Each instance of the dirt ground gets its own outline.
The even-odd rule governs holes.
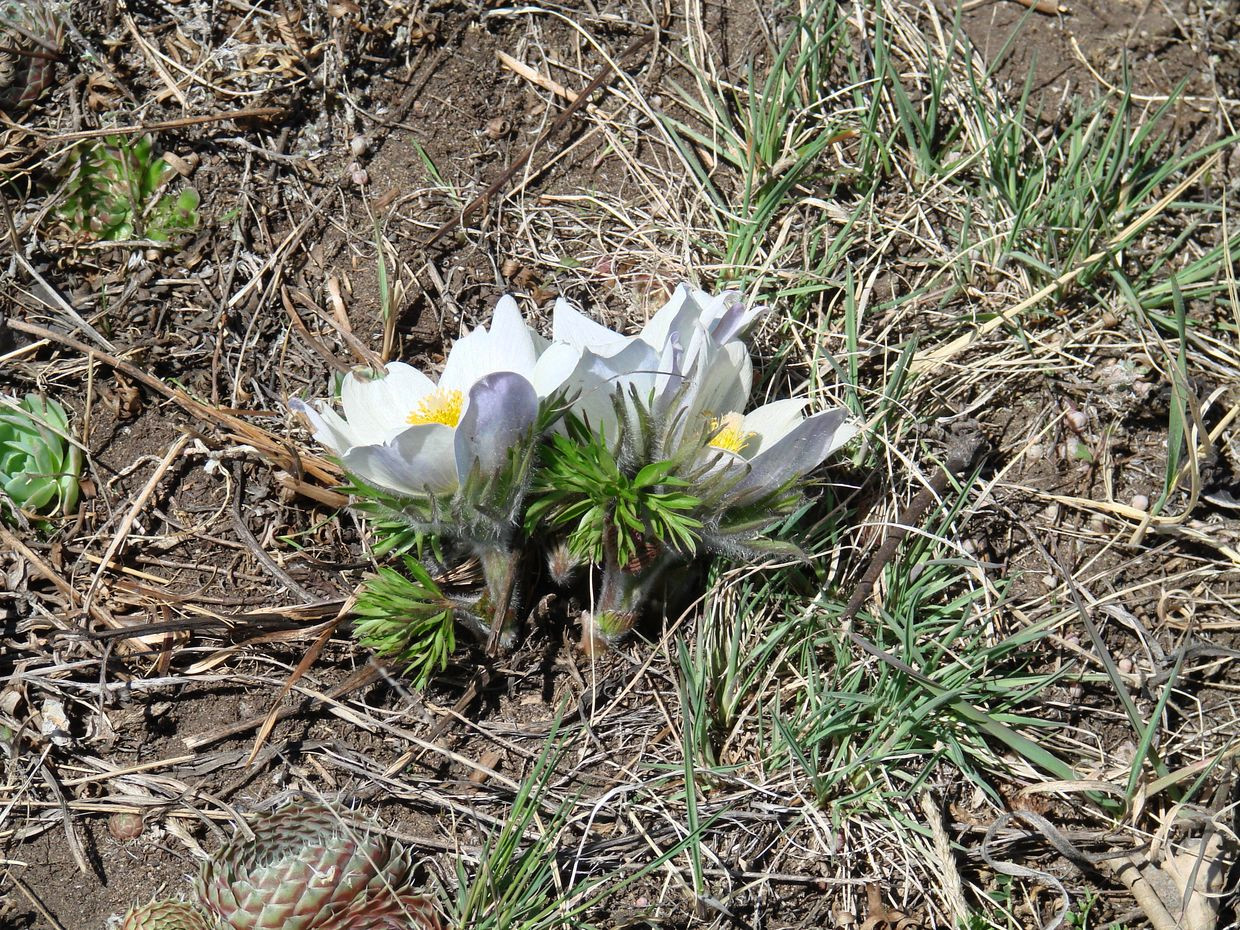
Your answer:
[[[141,3],[74,2],[53,87],[28,110],[5,119],[1,157],[9,226],[0,309],[0,389],[54,391],[79,427],[91,481],[79,513],[54,536],[15,526],[0,543],[0,712],[19,727],[7,740],[0,822],[0,927],[98,929],[132,903],[178,891],[239,817],[289,790],[315,790],[360,804],[415,849],[426,881],[452,883],[451,852],[479,847],[489,826],[503,820],[507,795],[477,765],[519,779],[566,700],[571,725],[605,702],[613,715],[596,758],[580,758],[558,778],[600,792],[612,771],[639,764],[640,749],[668,739],[659,702],[677,687],[640,643],[587,670],[562,606],[479,684],[467,653],[421,695],[375,665],[338,629],[288,694],[284,683],[337,616],[368,564],[363,524],[331,489],[340,476],[284,405],[289,396],[324,396],[331,375],[380,352],[433,365],[462,326],[484,322],[499,295],[516,291],[545,314],[560,294],[579,300],[612,324],[643,317],[684,271],[675,261],[629,269],[607,246],[620,232],[552,248],[575,198],[626,198],[631,181],[616,139],[570,115],[523,164],[521,154],[566,104],[549,86],[583,89],[608,60],[653,100],[683,73],[677,45],[687,28],[701,28],[736,81],[767,54],[763,5],[737,0],[656,10],[610,0],[526,10],[487,2],[153,0]],[[1085,99],[1133,74],[1133,93],[1154,102],[1184,83],[1175,129],[1185,138],[1218,139],[1230,131],[1240,93],[1240,6],[1222,3],[1073,0],[1053,16],[996,0],[969,3],[959,22],[1004,93],[1018,97],[1026,73],[1049,120],[1055,100]],[[119,126],[150,127],[201,200],[199,228],[171,249],[86,242],[52,209],[68,146],[85,132]],[[1140,394],[1034,380],[1009,384],[1003,403],[971,411],[1002,457],[1025,442],[1050,396],[1085,399],[1121,426],[1119,499],[1146,492],[1166,445],[1157,383]],[[1046,498],[1014,489],[1093,496],[1101,479],[1052,459],[1024,461],[976,533],[979,552],[1029,582],[1043,560],[1017,528],[1046,516]],[[737,919],[738,927],[841,926],[836,868],[807,856],[796,879]],[[603,927],[676,927],[710,922],[686,903],[654,908],[659,882],[630,889],[594,920]],[[1209,591],[1151,588],[1128,606],[1142,618],[1188,617],[1198,599],[1230,603],[1235,576]],[[1063,685],[1054,711],[1065,726],[1083,727],[1105,746],[1113,698]],[[1150,568],[1118,548],[1098,556],[1084,530],[1071,556],[1119,586],[1142,583]],[[1240,676],[1223,661],[1198,693],[1201,728],[1229,720]],[[755,849],[788,825],[788,812],[753,808],[735,827]],[[861,857],[851,890],[858,921],[867,919],[866,884],[885,867]],[[1211,487],[1240,498],[1240,479],[1220,460]],[[1133,911],[1122,887],[1105,891],[1110,920]],[[1168,552],[1164,577],[1213,553]],[[664,19],[656,42],[626,53],[655,19]],[[1216,645],[1240,646],[1240,637],[1220,630]],[[69,731],[48,729],[59,706]],[[141,814],[136,836],[119,814]],[[972,830],[963,798],[957,827]],[[460,210],[485,194],[463,225]],[[917,926],[945,925],[917,912]]]

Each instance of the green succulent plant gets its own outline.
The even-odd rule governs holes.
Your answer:
[[[0,0],[0,110],[15,112],[27,109],[51,86],[54,76],[54,65],[62,43],[63,29],[55,10],[43,0]]]
[[[0,396],[0,490],[10,505],[32,514],[69,514],[78,501],[82,460],[80,449],[70,441],[71,435],[67,416],[63,407],[55,401],[29,394],[20,402]]]
[[[175,900],[157,900],[144,905],[131,908],[122,919],[120,930],[218,930],[219,926],[200,909],[191,903]]]
[[[100,140],[79,142],[66,164],[67,182],[64,199],[56,212],[75,233],[89,239],[116,241],[141,238],[157,242],[166,242],[179,233],[197,228],[199,196],[191,186],[176,192],[162,193],[175,169],[155,153],[153,139],[150,135],[134,140],[114,134]]]
[[[311,802],[285,805],[251,824],[252,839],[240,835],[227,844],[203,866],[189,901],[156,901],[128,912],[120,930],[443,930],[442,922],[429,897],[410,891],[412,865],[408,851],[387,837],[347,821],[344,813],[325,803]]]

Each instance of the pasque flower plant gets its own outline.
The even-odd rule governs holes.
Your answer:
[[[563,491],[583,469],[579,456],[565,456],[563,443],[551,446],[530,513],[560,526],[574,522],[568,516],[580,511],[584,517],[568,532],[579,553],[590,547],[600,578],[596,601],[583,617],[583,646],[591,650],[610,643],[631,627],[643,603],[667,568],[703,549],[743,557],[796,549],[766,538],[763,530],[800,500],[794,483],[857,434],[857,427],[842,407],[805,416],[808,399],[779,400],[744,413],[752,386],[752,362],[741,335],[763,310],[744,311],[737,294],[710,297],[683,285],[636,337],[623,337],[588,321],[562,302],[556,306],[556,334],[571,341],[581,360],[565,382],[580,389],[569,416],[596,427],[622,474],[662,478],[648,483],[645,500],[673,499],[680,508],[672,521],[662,518],[655,507],[628,506],[629,516],[607,522],[600,514],[622,515],[616,494],[600,478],[612,465],[595,444],[600,474],[585,486],[598,489],[588,507]],[[601,394],[612,407],[610,416],[596,398]]]
[[[487,586],[485,598],[462,598],[451,613],[481,634],[512,640],[511,603],[516,589],[520,551],[512,544],[538,438],[556,405],[553,397],[568,371],[566,356],[551,352],[540,358],[540,346],[511,296],[500,299],[490,326],[467,333],[452,346],[437,382],[410,365],[393,361],[383,371],[357,370],[346,375],[341,386],[342,416],[326,405],[313,406],[298,399],[289,400],[291,409],[306,416],[318,440],[337,454],[373,513],[403,521],[480,560]],[[392,585],[377,577],[360,604],[371,617],[363,638],[416,666],[425,643],[408,644],[402,630],[374,620],[375,611],[386,615],[385,592]],[[424,601],[443,611],[443,599],[438,590],[427,592]],[[442,646],[444,625],[426,627],[438,631],[435,648]]]
[[[466,334],[451,347],[438,381],[402,362],[345,376],[340,390],[343,413],[295,400],[289,406],[307,417],[319,441],[333,450],[352,477],[362,510],[415,526],[443,569],[454,555],[477,555],[487,582],[481,596],[454,595],[424,567],[407,559],[408,577],[389,569],[369,583],[358,602],[369,642],[405,659],[424,681],[432,653],[442,667],[453,619],[490,631],[512,630],[525,550],[540,547],[554,551],[552,579],[567,580],[574,565],[596,574],[595,599],[583,617],[583,645],[590,650],[609,644],[628,630],[667,567],[706,551],[748,558],[796,548],[767,537],[764,531],[799,500],[797,482],[859,431],[844,408],[811,412],[808,398],[781,399],[747,411],[754,366],[743,336],[766,308],[748,308],[735,291],[715,296],[683,284],[634,336],[617,333],[591,320],[565,300],[556,301],[549,343],[530,331],[512,298],[501,298],[490,327]],[[435,643],[411,637],[414,630],[439,630]]]
[[[551,353],[540,363],[535,341],[511,296],[498,303],[490,329],[479,328],[459,339],[450,350],[438,383],[409,364],[390,362],[384,371],[360,369],[346,375],[340,388],[344,417],[328,407],[317,408],[295,398],[289,407],[307,416],[318,440],[336,452],[343,466],[359,478],[386,491],[416,499],[453,495],[467,485],[474,471],[491,477],[508,465],[509,451],[526,436],[538,417],[539,403],[558,388],[568,372],[555,364],[563,357]]]

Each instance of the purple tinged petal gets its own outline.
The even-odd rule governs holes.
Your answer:
[[[764,306],[746,310],[741,293],[729,290],[716,297],[682,282],[669,300],[651,319],[642,330],[640,338],[657,347],[662,345],[675,336],[679,336],[682,342],[687,343],[695,329],[700,326],[719,344],[724,344],[740,336],[749,325],[767,310]]]
[[[747,310],[740,292],[730,291],[719,296],[723,312],[708,326],[713,337],[720,343],[725,343],[742,335],[754,321],[768,312],[768,307],[760,305]]]
[[[809,472],[860,431],[846,408],[838,408],[810,416],[797,425],[782,438],[769,445],[750,460],[750,473],[732,489],[732,496],[737,498],[755,493],[761,494],[771,492],[791,480]]]
[[[470,389],[468,406],[457,428],[454,443],[457,476],[463,481],[476,461],[484,474],[495,474],[507,463],[509,450],[523,439],[537,417],[538,398],[533,386],[526,378],[511,372],[495,372],[481,379]]]
[[[358,446],[348,450],[340,457],[344,467],[369,483],[398,493],[418,496],[427,493],[451,493],[458,485],[453,448],[453,429],[441,423],[413,425],[386,443]]]
[[[754,437],[747,446],[750,458],[755,457],[763,451],[779,441],[804,420],[803,411],[810,401],[806,398],[775,401],[759,407],[744,416],[741,429],[745,433],[753,433]]]

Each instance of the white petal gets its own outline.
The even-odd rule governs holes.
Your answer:
[[[803,412],[810,402],[807,398],[776,401],[759,407],[744,416],[742,428],[743,432],[756,434],[745,450],[751,458],[781,440],[805,419]]]
[[[640,340],[634,340],[623,350],[611,357],[600,356],[589,350],[583,351],[572,374],[565,379],[564,386],[575,396],[572,407],[574,413],[585,420],[593,430],[613,441],[618,437],[619,429],[613,397],[618,395],[624,398],[626,408],[631,401],[631,393],[634,389],[643,403],[649,403],[657,374],[659,360],[652,348]]]
[[[728,291],[716,296],[683,283],[677,287],[672,297],[643,328],[640,338],[657,347],[678,336],[683,343],[688,343],[694,330],[701,325],[717,343],[724,344],[740,336],[751,323],[766,311],[766,307],[756,307],[746,311],[741,293],[734,291]]]
[[[439,389],[467,393],[471,386],[492,370],[487,364],[490,359],[490,348],[489,334],[481,326],[457,339],[450,347],[443,371],[439,379]]]
[[[354,447],[341,457],[344,467],[369,483],[403,494],[421,495],[429,491],[436,493],[451,493],[458,485],[453,443],[454,429],[440,424],[423,424],[410,427],[387,443]]]
[[[493,364],[492,371],[511,371],[529,378],[532,374],[537,356],[532,332],[525,322],[515,300],[509,295],[504,295],[499,301],[494,312],[486,350]]]
[[[588,318],[561,297],[556,301],[553,311],[553,341],[566,343],[579,350],[589,349],[598,355],[609,356],[622,350],[633,341],[633,337],[626,337]]]
[[[353,432],[348,423],[333,410],[325,406],[321,411],[297,398],[291,398],[288,403],[289,408],[294,412],[304,415],[310,423],[315,439],[320,443],[339,455],[352,446],[357,444],[353,437]]]
[[[682,367],[685,355],[678,338],[674,334],[663,347],[657,365],[657,370],[653,384],[653,409],[662,413],[668,404],[677,396],[685,382],[686,373]]]
[[[696,321],[698,308],[689,298],[693,289],[685,282],[676,287],[671,297],[646,323],[638,337],[657,349],[662,349],[674,335],[682,336],[684,341],[688,341],[688,337],[692,330],[692,322]],[[686,326],[681,313],[687,310],[692,319]]]
[[[748,401],[752,383],[752,363],[745,345],[735,342],[721,347],[707,336],[699,326],[700,339],[695,342],[693,369],[688,375],[689,387],[680,402],[688,408],[686,427],[697,430],[696,421],[704,417],[719,417],[727,413],[742,410]]]
[[[731,492],[736,498],[773,491],[787,482],[812,470],[829,455],[857,434],[859,427],[852,421],[850,412],[843,407],[809,416],[780,439],[770,444],[750,460],[751,471]]]
[[[422,398],[434,389],[434,383],[420,371],[404,363],[392,362],[387,365],[387,375],[351,372],[344,378],[341,394],[345,417],[348,421],[354,445],[381,444],[408,426],[408,416]]]
[[[552,343],[539,357],[534,367],[532,381],[537,394],[541,398],[548,397],[562,386],[575,370],[581,359],[581,351],[572,347],[565,343]]]

